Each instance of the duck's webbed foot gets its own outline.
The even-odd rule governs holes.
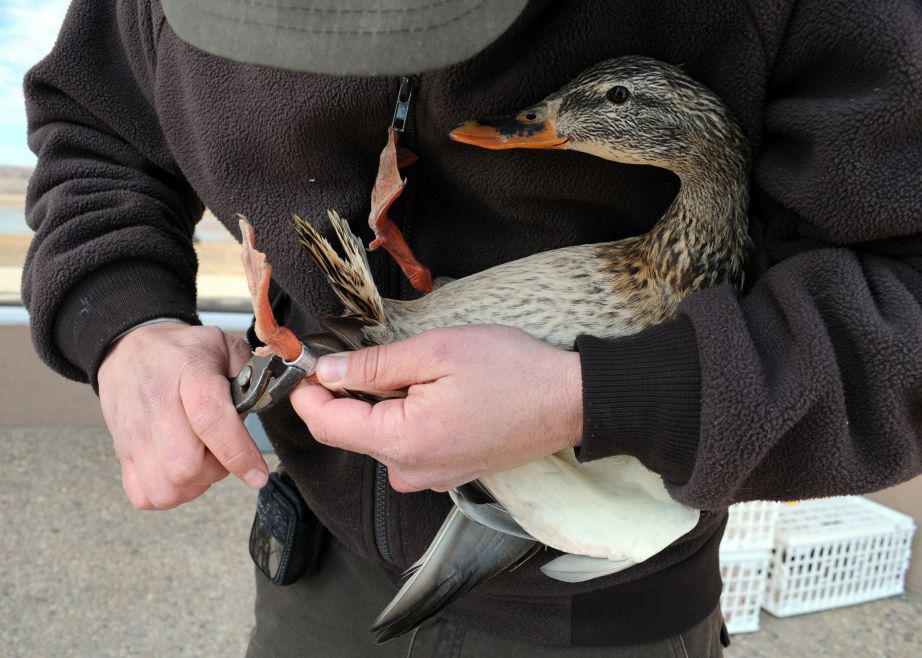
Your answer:
[[[274,354],[286,361],[292,362],[297,359],[301,352],[302,344],[292,331],[282,326],[278,325],[269,302],[268,293],[271,276],[271,266],[268,262],[265,254],[255,249],[255,236],[252,225],[240,215],[239,224],[242,236],[242,261],[246,276],[255,318],[255,334],[266,346],[256,350],[256,354],[265,355]]]
[[[432,290],[432,277],[430,271],[418,261],[396,225],[387,214],[388,209],[403,191],[406,181],[400,177],[399,168],[413,163],[416,159],[416,155],[404,148],[397,145],[397,133],[391,128],[388,134],[388,141],[380,156],[378,173],[371,197],[371,209],[369,217],[369,225],[374,230],[375,238],[368,247],[372,250],[382,247],[387,250],[399,265],[415,289],[426,294]]]

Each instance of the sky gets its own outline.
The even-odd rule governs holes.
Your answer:
[[[31,166],[35,164],[35,156],[29,151],[26,141],[26,122],[22,89],[22,78],[26,71],[49,52],[54,42],[68,5],[69,0],[0,0],[0,165],[18,165]]]

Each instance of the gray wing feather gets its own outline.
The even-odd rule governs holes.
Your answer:
[[[501,504],[489,497],[489,499],[476,495],[484,489],[473,489],[473,485],[469,484],[450,490],[448,493],[459,510],[469,519],[494,530],[529,540],[535,540],[535,538],[522,528]]]
[[[492,529],[470,520],[455,507],[450,513],[424,555],[408,571],[409,577],[390,604],[381,613],[371,629],[379,644],[408,632],[439,612],[467,591],[496,574],[518,563],[534,549],[536,542]]]

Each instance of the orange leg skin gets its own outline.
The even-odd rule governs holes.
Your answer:
[[[267,347],[257,349],[258,354],[274,354],[287,361],[294,361],[301,354],[301,342],[290,329],[278,325],[269,303],[268,293],[271,276],[271,267],[264,254],[255,248],[255,235],[252,226],[241,216],[239,222],[242,238],[242,262],[246,275],[255,317],[255,334]]]
[[[406,181],[400,178],[399,167],[411,164],[416,160],[416,155],[402,147],[397,147],[397,133],[391,128],[388,134],[388,141],[380,156],[378,173],[371,197],[371,211],[369,217],[369,224],[374,231],[376,236],[369,246],[371,250],[381,247],[385,248],[397,262],[416,290],[428,294],[432,289],[432,279],[430,271],[418,261],[397,226],[387,215],[388,209],[403,191]]]
[[[376,239],[372,241],[369,247],[372,250],[382,246],[387,250],[399,265],[415,289],[422,293],[431,292],[433,286],[431,273],[428,269],[417,261],[413,253],[396,224],[388,217],[386,211],[379,219],[375,230]]]

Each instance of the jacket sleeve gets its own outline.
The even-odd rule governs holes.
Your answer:
[[[33,339],[41,357],[53,368],[72,379],[95,382],[96,371],[112,339],[131,326],[155,317],[169,316],[195,323],[195,287],[196,259],[191,240],[194,224],[204,209],[172,160],[152,104],[156,56],[155,39],[163,17],[151,14],[154,4],[145,0],[117,3],[77,0],[71,6],[53,51],[26,74],[25,89],[30,146],[39,158],[27,195],[27,221],[35,232],[23,273],[23,298],[30,314]]]
[[[579,338],[584,384],[584,433],[580,459],[630,453],[664,476],[674,498],[701,509],[715,509],[739,501],[757,499],[785,500],[867,492],[895,484],[922,473],[922,54],[922,13],[915,2],[893,0],[879,3],[798,2],[774,65],[764,113],[763,133],[752,172],[752,217],[764,271],[743,297],[724,285],[696,293],[683,302],[677,319],[621,341]]]

